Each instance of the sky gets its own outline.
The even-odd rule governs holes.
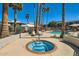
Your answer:
[[[61,16],[62,18],[62,4],[60,3],[47,3],[46,2],[45,7],[49,7],[50,8],[49,12],[45,14],[46,13],[43,13],[43,17],[40,19],[43,19],[45,25],[46,21],[46,15],[48,15],[48,22],[53,21],[61,21],[62,20]],[[34,3],[25,3],[21,4],[23,5],[22,11],[17,11],[16,16],[17,21],[24,22],[22,23],[27,23],[27,21],[25,17],[26,14],[28,13],[30,15],[29,20],[30,23],[34,23],[35,17],[36,13],[35,15],[34,8]],[[77,3],[66,3],[65,6],[65,19],[66,21],[79,20],[79,4]],[[8,7],[8,19],[9,21],[13,21],[14,17],[14,10],[10,7]],[[0,21],[2,21],[2,5],[0,2]]]

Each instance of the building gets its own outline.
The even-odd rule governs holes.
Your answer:
[[[68,26],[72,24],[79,24],[79,20],[75,20],[73,21],[66,21],[66,25]]]
[[[14,21],[8,21],[9,30],[12,31],[14,30]],[[24,25],[26,24],[19,21],[16,21],[16,27],[23,25]],[[1,31],[1,26],[2,22],[0,22],[0,33]]]
[[[65,25],[68,26],[72,24],[79,24],[79,20],[74,20],[72,21],[65,21]],[[62,25],[62,21],[56,21],[59,23],[57,24],[61,26]]]

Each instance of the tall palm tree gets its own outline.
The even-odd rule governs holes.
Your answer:
[[[65,13],[65,9],[64,5],[66,4],[62,3],[62,32],[60,37],[63,38],[64,37],[65,25],[65,17],[64,19]]]
[[[43,19],[42,18],[43,14],[43,10],[42,10],[45,4],[46,3],[39,3],[39,24],[42,25],[43,21],[42,23]]]
[[[43,9],[45,5],[45,3],[41,3],[40,10],[40,18],[41,16],[40,22],[41,26],[41,30],[43,30],[43,27],[44,23],[43,25],[44,21],[44,17],[42,16],[44,16],[43,11]]]
[[[41,3],[39,3],[39,25],[41,25]]]
[[[40,4],[42,3],[38,3],[37,5],[36,14],[36,24],[35,22],[36,26],[36,33],[37,33],[39,29],[40,21],[41,21],[40,18],[42,15],[41,16],[42,12],[42,5],[44,5],[44,3]]]
[[[8,4],[7,3],[3,3],[2,9],[3,7],[2,16],[2,28],[1,33],[1,37],[5,37],[9,35],[9,31],[8,24]]]
[[[39,12],[39,4],[37,4],[36,16],[36,30],[35,30],[37,34],[39,27],[38,29],[39,24],[38,26],[39,22],[39,14],[38,16]]]
[[[48,13],[49,11],[49,7],[46,8],[45,6],[43,9],[44,13]],[[48,18],[48,14],[45,16],[47,17],[46,20],[46,29],[47,31],[47,26]]]
[[[29,18],[29,14],[26,14],[25,17],[27,20],[28,25],[29,24],[29,20],[28,20]]]
[[[14,11],[14,33],[16,29],[16,12],[17,10],[20,11],[22,10],[22,4],[20,3],[11,3],[10,2],[9,7],[12,7]]]
[[[34,2],[34,29],[35,31],[35,27],[36,23],[35,24],[36,18],[36,4]]]

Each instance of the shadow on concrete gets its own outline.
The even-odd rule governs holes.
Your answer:
[[[69,42],[65,41],[60,41],[70,46],[74,51],[73,56],[79,56],[79,47],[78,47],[75,45]]]

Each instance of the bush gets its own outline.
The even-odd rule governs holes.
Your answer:
[[[23,31],[23,29],[20,25],[18,28],[17,26],[16,33],[22,33]]]

